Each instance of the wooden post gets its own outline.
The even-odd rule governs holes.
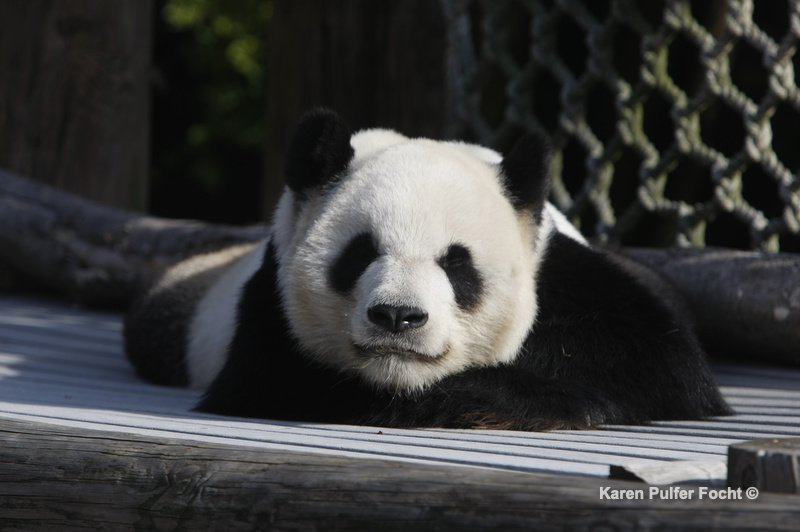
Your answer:
[[[332,107],[344,117],[352,128],[383,127],[395,128],[408,135],[438,137],[443,133],[447,110],[445,87],[445,55],[446,33],[440,2],[425,0],[389,0],[378,2],[370,0],[310,0],[304,1],[276,0],[270,33],[269,54],[270,75],[268,85],[264,199],[267,210],[273,207],[283,186],[283,160],[288,138],[299,116],[309,107],[321,105]]]
[[[735,488],[755,487],[762,491],[782,493],[800,493],[800,438],[786,438],[788,439],[753,440],[729,446],[728,461],[728,486]]]
[[[0,1],[0,166],[110,205],[143,209],[146,205],[147,178],[149,173],[149,87],[152,26],[152,0],[87,0],[64,2],[49,0]]]

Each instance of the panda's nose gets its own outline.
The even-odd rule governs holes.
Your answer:
[[[396,306],[384,304],[380,304],[372,306],[368,309],[367,314],[370,322],[390,332],[396,333],[421,327],[428,321],[428,314],[423,310],[419,308],[404,306]]]

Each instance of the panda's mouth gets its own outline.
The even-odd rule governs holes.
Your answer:
[[[384,345],[376,345],[366,346],[358,344],[353,344],[358,357],[364,359],[395,358],[403,360],[415,361],[428,364],[438,364],[444,355],[429,355],[414,350],[401,348],[396,346]]]

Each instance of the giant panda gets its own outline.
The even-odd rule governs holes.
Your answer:
[[[285,164],[286,186],[265,240],[191,258],[171,268],[131,309],[124,324],[127,355],[140,375],[154,383],[192,386],[204,392],[196,408],[203,412],[274,419],[404,427],[443,427],[536,430],[589,428],[601,424],[637,424],[659,419],[695,419],[728,413],[679,298],[653,273],[610,253],[594,249],[546,199],[549,189],[547,144],[535,136],[526,136],[505,156],[473,144],[406,137],[394,131],[375,129],[353,133],[335,112],[316,108],[303,117],[292,136]]]

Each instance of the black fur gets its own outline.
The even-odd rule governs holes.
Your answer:
[[[305,113],[296,127],[288,149],[285,166],[286,183],[291,190],[302,195],[308,189],[322,186],[334,180],[346,169],[355,152],[350,143],[351,131],[342,119],[334,112],[327,109],[319,108]]]
[[[376,389],[353,374],[344,374],[312,363],[309,354],[301,352],[283,313],[277,282],[277,261],[274,247],[269,244],[261,267],[244,286],[237,311],[238,321],[225,364],[196,409],[223,414],[291,420],[403,426],[481,427],[529,430],[590,427],[600,424],[644,423],[657,419],[694,419],[731,412],[717,390],[701,349],[675,295],[655,274],[620,258],[585,247],[557,233],[551,239],[537,278],[539,312],[531,335],[526,340],[512,365],[471,369],[446,377],[422,393],[398,395]],[[187,302],[163,301],[170,296],[150,296],[134,308],[126,324],[127,351],[142,376],[157,382],[182,385],[187,380],[183,361],[185,330],[198,299],[190,289]],[[318,109],[304,116],[292,139],[286,165],[287,184],[300,202],[308,189],[334,182],[346,169],[353,155],[349,129],[334,112]],[[522,139],[501,164],[508,194],[516,209],[529,211],[539,220],[549,188],[547,143],[530,135]],[[453,286],[458,306],[468,309],[478,305],[484,287],[466,246],[454,243],[439,262]],[[326,274],[333,289],[346,294],[377,253],[370,235],[357,236]],[[150,341],[153,330],[172,336],[173,340]]]
[[[371,395],[369,388],[354,380],[316,366],[301,354],[289,332],[289,326],[281,310],[281,300],[277,285],[277,264],[274,247],[269,245],[262,266],[245,285],[238,310],[238,323],[225,366],[209,388],[196,409],[203,411],[249,417],[264,417],[331,422],[354,421],[353,414],[364,411],[364,401],[369,402]]]
[[[447,253],[437,262],[445,272],[453,288],[456,302],[461,309],[468,310],[475,308],[480,301],[483,291],[483,279],[473,263],[471,254],[466,246],[459,244],[453,244],[448,247]]]
[[[264,418],[401,426],[479,427],[530,430],[591,427],[600,424],[638,424],[657,419],[692,419],[731,413],[716,387],[700,347],[687,321],[654,294],[653,289],[665,292],[669,289],[656,276],[640,276],[638,271],[612,257],[585,247],[558,233],[553,236],[538,277],[540,314],[515,363],[506,366],[472,369],[443,379],[426,391],[409,397],[377,391],[356,378],[312,365],[298,349],[280,309],[280,298],[276,283],[276,260],[271,245],[262,267],[245,286],[239,310],[239,320],[228,362],[197,408],[203,411]]]
[[[729,409],[719,394],[701,348],[687,321],[654,295],[652,288],[664,293],[670,289],[654,276],[646,276],[648,287],[640,283],[638,272],[614,258],[582,246],[561,234],[552,237],[538,280],[540,312],[532,333],[524,343],[522,351],[514,365],[476,369],[444,379],[426,393],[414,398],[398,401],[369,420],[377,424],[469,427],[474,426],[536,430],[563,428],[585,428],[601,424],[639,424],[658,419],[696,419],[708,416],[730,414]]]
[[[522,137],[505,157],[502,162],[502,169],[505,180],[505,186],[513,206],[518,209],[530,209],[538,223],[550,188],[549,168],[550,162],[550,145],[544,137],[531,133]]]
[[[125,353],[139,377],[156,384],[179,386],[188,386],[188,375],[184,360],[190,320],[197,301],[189,303],[182,301],[177,304],[171,300],[173,293],[169,291],[164,293],[140,299],[130,309],[126,316],[124,331]]]
[[[124,331],[125,350],[128,357],[140,377],[151,382],[164,385],[184,386],[188,384],[188,375],[185,365],[186,341],[192,314],[204,293],[210,279],[219,274],[221,266],[193,275],[178,282],[169,289],[149,293],[135,301],[126,315]]]
[[[363,233],[354,237],[347,245],[333,264],[328,273],[328,280],[331,287],[341,294],[347,294],[353,289],[359,278],[370,264],[379,256],[371,234]]]

